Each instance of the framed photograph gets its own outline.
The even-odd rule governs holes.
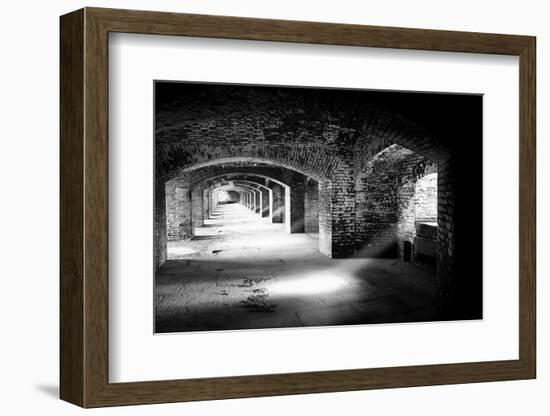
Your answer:
[[[83,407],[92,407],[525,379],[536,377],[535,290],[535,37],[91,8],[84,8],[61,17],[61,386],[60,398]]]

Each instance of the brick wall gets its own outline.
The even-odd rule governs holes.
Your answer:
[[[453,309],[452,305],[455,301],[452,294],[456,283],[455,276],[455,217],[455,188],[453,179],[455,176],[453,165],[449,160],[444,160],[438,164],[438,230],[437,234],[438,254],[437,270],[438,278],[438,289],[441,300],[448,304],[443,309]],[[447,313],[453,314],[449,310]]]

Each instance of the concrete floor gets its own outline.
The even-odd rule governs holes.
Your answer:
[[[434,274],[412,264],[390,259],[331,259],[319,253],[317,236],[285,233],[283,224],[273,224],[238,204],[228,204],[220,206],[193,240],[168,243],[168,260],[156,274],[155,306],[157,333],[211,330],[220,330],[407,322],[436,320]]]

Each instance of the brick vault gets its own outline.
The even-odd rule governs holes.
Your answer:
[[[318,250],[331,258],[364,257],[392,257],[406,261],[418,261],[435,270],[441,306],[451,320],[458,304],[463,314],[465,298],[472,316],[479,313],[481,306],[481,103],[480,97],[455,96],[452,101],[445,95],[313,89],[192,84],[157,83],[155,118],[155,266],[160,267],[167,259],[167,242],[193,238],[195,227],[202,227],[214,210],[222,191],[232,194],[252,211],[273,222],[284,223],[287,233],[318,233]]]

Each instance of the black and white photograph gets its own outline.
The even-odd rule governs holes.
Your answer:
[[[0,415],[105,416],[268,416],[295,415],[548,416],[550,359],[545,359],[550,340],[550,219],[550,120],[550,27],[546,2],[399,0],[375,2],[152,0],[32,1],[4,2],[2,26],[2,192],[2,319]]]
[[[155,333],[398,323],[482,319],[482,95],[297,87],[154,81],[155,204],[154,217],[155,309]]]

